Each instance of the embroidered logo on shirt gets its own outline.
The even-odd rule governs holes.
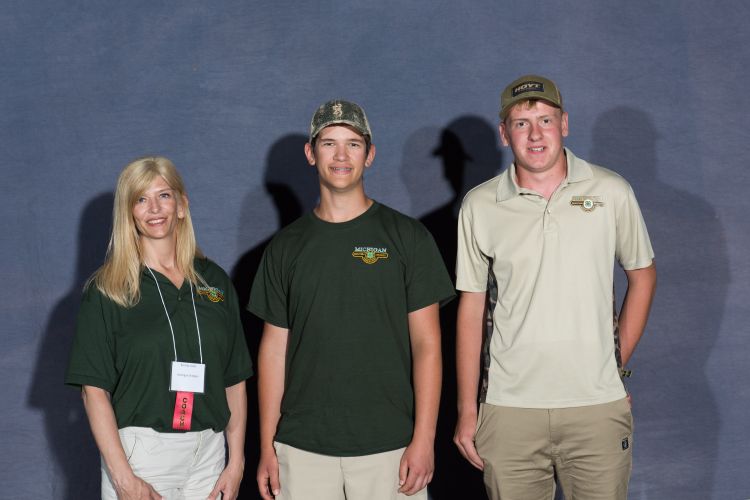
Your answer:
[[[590,212],[594,210],[597,206],[603,206],[604,204],[601,200],[601,196],[591,196],[588,195],[584,196],[572,196],[570,203],[573,206],[580,206],[584,212]]]
[[[374,264],[379,260],[388,258],[387,248],[383,247],[355,246],[352,256],[361,260],[367,264]]]
[[[627,450],[629,447],[629,440],[627,437],[623,439],[621,443],[622,450]]]
[[[207,298],[213,303],[220,302],[224,300],[224,291],[220,289],[215,287],[211,287],[199,286],[197,289],[198,294]]]

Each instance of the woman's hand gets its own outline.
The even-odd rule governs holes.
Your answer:
[[[158,494],[152,486],[142,479],[132,474],[132,477],[126,480],[114,484],[117,495],[119,500],[162,500],[162,496]]]
[[[214,488],[209,495],[208,500],[217,500],[220,498],[219,494],[223,494],[223,500],[237,500],[240,485],[243,475],[243,468],[229,464],[224,470],[217,481]]]

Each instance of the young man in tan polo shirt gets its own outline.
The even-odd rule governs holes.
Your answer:
[[[568,132],[568,120],[557,86],[548,79],[530,74],[514,81],[502,92],[499,130],[503,144],[513,150],[514,163],[500,175],[474,188],[465,198],[460,214],[457,262],[457,289],[461,291],[457,330],[458,420],[454,441],[465,458],[484,472],[485,487],[492,499],[553,499],[556,474],[567,499],[626,499],[632,460],[632,414],[620,375],[643,332],[657,281],[652,248],[638,204],[628,183],[618,174],[575,157],[562,143]],[[615,344],[613,308],[614,260],[626,271],[628,288],[618,320],[620,357]],[[488,289],[492,327],[485,330],[483,319]]]

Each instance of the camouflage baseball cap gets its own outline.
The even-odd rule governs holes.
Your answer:
[[[536,75],[526,75],[517,79],[505,88],[501,95],[500,118],[504,120],[513,105],[520,101],[528,99],[539,99],[544,100],[558,108],[562,109],[562,97],[557,87],[554,82],[546,78]]]
[[[312,117],[310,128],[310,143],[318,135],[321,130],[328,126],[338,124],[345,124],[353,127],[363,135],[368,136],[372,141],[372,134],[369,123],[363,109],[355,103],[343,100],[336,99],[325,103],[319,107]]]

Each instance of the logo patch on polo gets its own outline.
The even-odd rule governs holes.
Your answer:
[[[526,92],[537,92],[544,93],[544,85],[542,82],[532,81],[527,81],[520,84],[513,88],[511,92],[513,97],[515,97]]]
[[[352,256],[367,264],[373,264],[382,259],[388,259],[387,248],[383,247],[355,246],[352,255]]]
[[[605,205],[603,201],[601,201],[601,196],[588,195],[583,196],[572,196],[570,203],[573,206],[580,206],[584,212],[589,212],[593,211],[596,207]]]
[[[212,287],[198,286],[197,291],[200,296],[205,296],[209,300],[214,303],[224,301],[224,291],[216,287]]]
[[[621,441],[621,444],[622,450],[627,450],[629,447],[629,441],[628,436]]]

